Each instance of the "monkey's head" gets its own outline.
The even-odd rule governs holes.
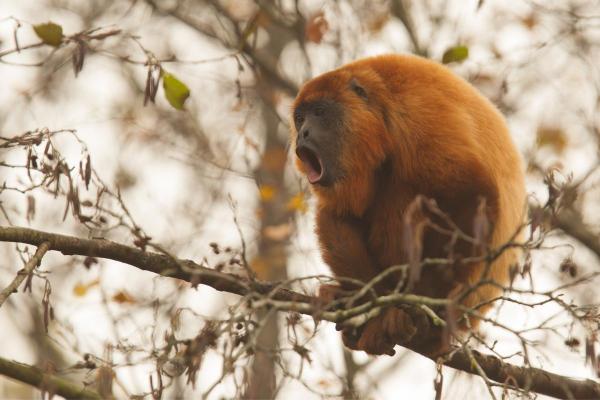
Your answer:
[[[322,75],[309,81],[304,85],[293,104],[292,117],[292,139],[296,156],[296,166],[307,178],[313,191],[320,197],[345,198],[349,201],[348,208],[357,213],[364,211],[359,203],[365,203],[374,183],[374,174],[383,164],[392,147],[392,138],[386,125],[385,97],[388,92],[383,81],[375,71],[363,67],[355,68],[351,64]]]

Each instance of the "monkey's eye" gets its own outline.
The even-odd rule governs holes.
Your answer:
[[[366,90],[355,80],[357,79],[353,79],[350,83],[350,86],[353,91],[360,97],[364,99],[368,98]]]
[[[314,108],[314,115],[317,116],[323,116],[325,112],[325,110],[323,106],[321,105],[319,105]]]
[[[296,112],[294,116],[294,122],[296,126],[296,129],[299,129],[304,121],[304,116],[300,113]]]

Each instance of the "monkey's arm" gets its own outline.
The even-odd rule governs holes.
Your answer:
[[[324,210],[318,210],[317,215],[317,232],[321,244],[324,261],[330,266],[337,278],[347,277],[367,283],[382,271],[369,253],[359,222],[355,220],[338,217]],[[343,343],[348,347],[355,350],[363,350],[370,354],[381,354],[394,355],[394,345],[408,343],[415,335],[417,328],[411,316],[401,309],[396,307],[388,307],[377,316],[358,329],[343,329],[342,334]],[[322,285],[319,289],[319,297],[327,303],[336,298],[340,290],[355,290],[360,288],[355,285],[348,284],[341,280],[342,288],[331,285]],[[375,289],[380,295],[394,287],[396,280],[387,278],[381,285],[377,285]]]
[[[344,278],[349,278],[367,283],[381,271],[374,260],[369,253],[365,243],[365,238],[360,228],[359,222],[350,218],[339,217],[324,209],[317,211],[317,233],[321,247],[323,259],[330,267],[336,277]],[[357,286],[347,288],[357,289]]]

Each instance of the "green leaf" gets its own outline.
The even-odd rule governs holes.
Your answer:
[[[56,47],[60,46],[62,42],[63,38],[63,31],[61,26],[52,22],[42,24],[34,25],[33,28],[38,37],[46,44]]]
[[[176,78],[173,74],[167,73],[163,73],[163,88],[167,99],[173,108],[180,110],[183,110],[184,103],[189,96],[190,92],[189,88],[182,82]]]
[[[450,48],[445,51],[443,55],[442,62],[446,64],[453,62],[461,62],[468,58],[469,54],[469,50],[467,46],[459,45]]]

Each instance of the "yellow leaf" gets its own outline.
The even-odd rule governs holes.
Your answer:
[[[78,297],[82,297],[86,295],[89,289],[99,284],[99,280],[97,279],[87,283],[88,284],[79,282],[74,286],[73,291],[74,295]]]
[[[274,197],[276,190],[273,186],[267,185],[260,185],[259,190],[260,198],[262,202],[270,202]]]
[[[554,127],[548,127],[540,126],[537,131],[537,145],[540,147],[544,147],[544,146],[552,148],[555,152],[560,154],[564,151],[567,146],[568,142],[568,137],[562,129]]]
[[[52,46],[57,47],[62,43],[63,37],[63,32],[61,26],[52,22],[42,24],[34,25],[33,28],[36,34],[44,43]]]
[[[179,110],[183,110],[185,101],[186,101],[190,94],[189,88],[172,74],[168,73],[164,73],[163,78],[163,87],[165,95],[167,99],[171,106]]]
[[[463,45],[457,45],[446,50],[443,55],[442,60],[443,63],[446,64],[454,62],[461,62],[468,58],[469,54],[469,48]]]
[[[305,213],[308,209],[308,207],[305,198],[304,193],[300,192],[294,196],[288,201],[287,208],[292,211],[296,211],[301,213]]]
[[[133,304],[137,302],[134,298],[125,291],[119,291],[119,292],[114,295],[113,294],[112,300],[120,304],[127,303]]]

